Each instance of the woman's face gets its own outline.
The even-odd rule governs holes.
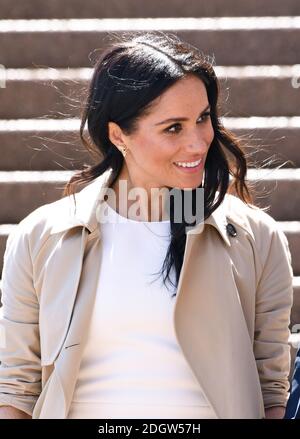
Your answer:
[[[148,114],[142,117],[138,122],[136,131],[128,137],[122,133],[118,139],[111,137],[112,142],[126,145],[128,150],[122,175],[127,176],[135,187],[142,187],[146,189],[167,187],[184,189],[188,187],[192,189],[201,186],[205,162],[209,147],[214,137],[214,133],[209,112],[209,104],[206,89],[202,80],[193,75],[189,75],[178,81],[159,97],[153,101],[153,106]],[[196,162],[200,160],[200,164],[194,168],[179,166],[188,163]]]

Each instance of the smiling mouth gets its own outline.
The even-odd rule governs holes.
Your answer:
[[[189,169],[198,167],[202,162],[202,160],[200,160],[197,164],[193,165],[179,165],[179,164],[174,162],[174,163],[177,167],[187,169],[187,168]]]
[[[180,165],[176,162],[173,162],[174,166],[176,166],[177,169],[186,173],[194,173],[198,172],[202,167],[203,169],[204,160],[200,158],[200,162],[198,159],[198,164],[193,165],[195,162],[190,162],[192,165],[185,165],[187,166]],[[183,162],[178,162],[180,163],[182,163]]]

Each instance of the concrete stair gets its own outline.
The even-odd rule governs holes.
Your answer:
[[[255,16],[295,16],[300,15],[300,5],[298,0],[285,0],[284,2],[276,0],[251,0],[251,2],[238,2],[235,0],[226,0],[226,5],[223,0],[212,0],[209,2],[202,0],[186,2],[179,0],[171,0],[168,2],[162,2],[159,0],[153,0],[146,4],[139,0],[128,0],[121,2],[117,0],[89,0],[85,2],[83,7],[82,2],[78,0],[64,0],[63,6],[60,0],[52,0],[44,4],[41,9],[40,0],[31,0],[25,3],[21,0],[14,0],[13,4],[8,0],[0,0],[1,17],[4,19],[15,19],[88,18],[146,18],[151,17],[155,18],[168,17],[236,17],[246,16],[248,17]]]
[[[78,132],[80,124],[79,119],[48,119],[40,118],[38,119],[22,119],[0,120],[1,171],[24,170],[51,170],[78,169],[82,164],[82,160],[86,163],[93,163],[91,159],[80,142]],[[300,157],[298,150],[300,131],[300,117],[257,117],[237,118],[223,117],[224,125],[231,130],[243,140],[243,145],[250,160],[250,166],[266,165],[271,168],[279,165],[284,168],[295,168],[300,167]],[[274,162],[270,161],[272,157]]]
[[[300,32],[300,17],[250,17],[192,18],[180,18],[149,18],[145,19],[137,18],[100,19],[40,20],[3,20],[0,24],[0,45],[2,54],[2,62],[7,68],[36,67],[83,67],[90,66],[90,59],[94,61],[98,51],[104,48],[112,34],[117,35],[121,32],[128,31],[162,30],[170,32],[175,32],[190,43],[199,47],[206,53],[216,58],[218,65],[231,66],[274,64],[281,65],[289,65],[296,64],[299,60],[298,55]],[[76,46],[76,50],[71,49]]]
[[[170,0],[166,2],[156,0],[146,3],[139,0],[86,0],[83,7],[79,0],[51,1],[40,6],[40,0],[20,1],[0,0],[0,155],[0,275],[7,236],[20,220],[38,206],[59,199],[64,185],[75,170],[93,161],[80,143],[78,133],[81,102],[97,56],[113,36],[125,31],[162,30],[177,34],[198,47],[213,60],[221,85],[221,109],[225,126],[240,136],[251,161],[247,179],[257,187],[256,203],[262,207],[269,206],[269,213],[277,220],[288,239],[292,256],[294,279],[294,303],[291,316],[291,331],[300,323],[300,156],[299,148],[300,122],[300,75],[299,52],[300,30],[300,0],[272,0],[244,2],[233,0],[190,1]],[[290,342],[293,360],[299,335],[292,334]]]
[[[5,83],[6,87],[1,90],[1,97],[0,118],[7,119],[47,117],[48,118],[67,118],[80,116],[81,103],[87,87],[87,83],[92,73],[92,69],[88,68],[56,69],[14,69],[8,68],[5,73]],[[220,79],[222,87],[221,96],[221,112],[228,117],[268,117],[281,116],[292,117],[299,114],[299,89],[295,88],[298,84],[297,77],[300,85],[300,65],[295,67],[281,66],[254,66],[232,67],[216,66],[215,70]],[[22,105],[16,105],[19,96],[23,96]]]

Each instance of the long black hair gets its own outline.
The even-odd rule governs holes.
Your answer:
[[[206,158],[204,180],[204,218],[208,217],[222,202],[227,192],[232,192],[247,204],[252,203],[252,196],[245,180],[247,169],[246,157],[241,147],[240,140],[223,126],[218,113],[219,82],[215,74],[211,60],[198,49],[172,34],[155,31],[145,32],[126,33],[112,41],[96,62],[82,113],[80,132],[81,141],[90,153],[96,158],[95,163],[74,174],[65,187],[63,195],[74,194],[74,185],[90,182],[105,172],[108,168],[112,169],[111,186],[116,181],[122,168],[124,159],[122,153],[110,140],[108,134],[108,122],[112,121],[118,124],[125,134],[130,135],[136,130],[138,120],[145,115],[151,106],[151,102],[179,80],[189,74],[193,74],[202,80],[206,88],[209,103],[214,136]],[[170,210],[171,240],[161,272],[165,283],[167,278],[174,285],[169,276],[172,266],[175,268],[177,288],[182,265],[186,242],[186,226],[192,224],[186,224],[184,220],[180,223],[173,221],[174,206],[172,204],[173,197],[170,197]],[[87,122],[88,138],[83,134]],[[192,190],[192,201],[196,190]]]

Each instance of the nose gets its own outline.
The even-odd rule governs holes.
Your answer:
[[[209,148],[210,144],[212,140],[205,136],[201,133],[197,132],[198,133],[191,134],[189,138],[187,139],[186,146],[187,152],[192,153],[196,153],[201,155],[206,153]]]

